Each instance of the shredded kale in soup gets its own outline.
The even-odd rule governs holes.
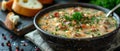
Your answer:
[[[52,11],[46,14],[39,19],[38,24],[40,25],[39,27],[48,32],[51,34],[58,36],[69,38],[89,38],[101,36],[110,32],[111,32],[116,29],[116,24],[117,24],[116,20],[112,17],[105,17],[106,14],[103,12],[102,11],[90,8],[78,7],[71,7],[69,8],[65,8]]]

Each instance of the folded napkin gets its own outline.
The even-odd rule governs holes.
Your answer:
[[[35,44],[37,46],[43,51],[53,51],[53,49],[51,49],[45,41],[41,38],[40,34],[37,30],[33,30],[35,31],[30,32],[25,35],[25,38],[29,40]],[[120,30],[116,37],[113,41],[114,42],[111,42],[110,48],[109,48],[105,51],[114,51],[114,49],[116,49],[119,45],[120,47],[120,36],[119,32],[120,34]]]
[[[33,30],[35,31],[30,32],[25,35],[25,38],[29,40],[35,44],[37,46],[43,51],[53,51],[48,45],[41,37],[38,31],[37,30]]]

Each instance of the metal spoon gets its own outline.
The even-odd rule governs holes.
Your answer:
[[[107,17],[118,8],[120,7],[120,3],[111,10],[107,13],[106,17]]]

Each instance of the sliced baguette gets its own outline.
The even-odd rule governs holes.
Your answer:
[[[5,11],[7,9],[6,6],[7,1],[3,0],[2,1],[1,6],[1,10]]]
[[[8,11],[12,11],[12,5],[14,1],[15,0],[8,0],[6,4],[6,8]]]
[[[6,11],[6,10],[11,11],[12,11],[12,5],[14,0],[9,0],[7,1],[3,0],[1,6],[1,10]]]
[[[31,17],[35,16],[36,13],[41,10],[43,6],[42,5],[38,0],[14,0],[12,7],[13,11],[21,15],[22,15],[26,16]]]
[[[14,30],[15,29],[15,25],[17,25],[17,23],[19,20],[20,19],[18,15],[16,15],[12,12],[8,13],[8,15],[6,17],[6,19],[4,23],[7,28],[11,30]]]

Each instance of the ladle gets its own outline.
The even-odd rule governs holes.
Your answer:
[[[120,3],[116,6],[106,14],[106,17],[110,16],[110,14],[114,12],[116,9],[120,7]]]

